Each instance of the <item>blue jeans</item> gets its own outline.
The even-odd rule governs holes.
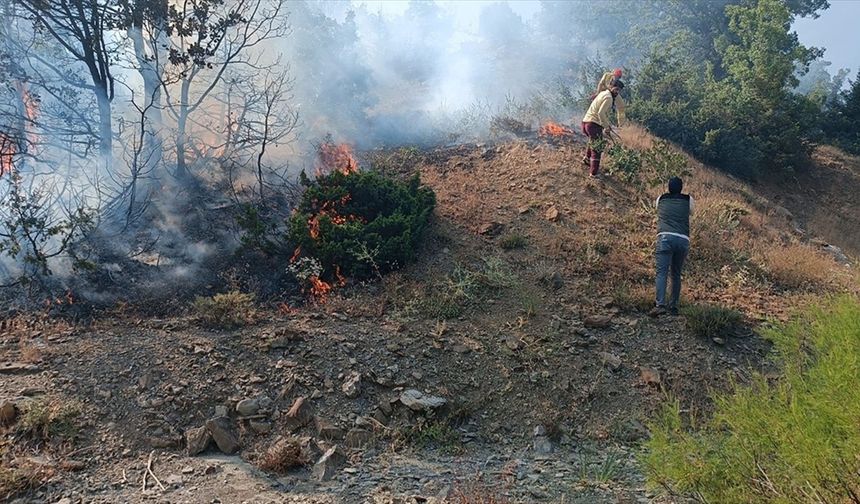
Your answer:
[[[681,277],[683,265],[689,250],[689,240],[674,235],[658,235],[656,245],[656,306],[677,310],[681,289]],[[671,270],[672,286],[671,297],[667,306],[665,299],[668,275]]]

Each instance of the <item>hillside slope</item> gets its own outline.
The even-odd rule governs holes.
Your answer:
[[[824,232],[813,213],[789,212],[751,187],[692,162],[687,187],[697,204],[684,301],[687,305],[722,305],[742,312],[745,324],[712,340],[689,334],[686,317],[651,319],[644,315],[652,300],[653,202],[661,188],[637,188],[614,179],[588,180],[580,163],[581,139],[553,143],[535,138],[441,149],[417,153],[418,163],[387,165],[391,172],[418,170],[438,196],[437,215],[419,262],[374,283],[345,287],[323,305],[302,307],[288,313],[266,312],[259,323],[232,330],[204,330],[190,315],[164,320],[142,319],[118,310],[83,326],[22,318],[5,322],[1,360],[21,365],[4,367],[2,397],[18,404],[75,405],[76,440],[56,433],[39,437],[8,427],[2,449],[3,464],[12,471],[41,471],[47,483],[20,494],[21,502],[137,502],[154,499],[176,502],[437,502],[445,495],[494,494],[513,502],[661,502],[646,491],[633,454],[651,416],[668,397],[678,398],[687,412],[707,415],[709,390],[747,381],[752,371],[769,371],[768,344],[753,333],[760,320],[787,318],[794,308],[828,292],[857,289],[857,275],[795,229],[799,219]],[[320,451],[338,443],[348,458],[322,483],[308,467],[276,478],[230,456],[185,456],[185,433],[225,411],[242,447],[240,458],[257,465],[281,434],[299,433]],[[406,407],[401,395],[410,388],[448,401],[436,415]],[[655,139],[631,126],[621,133],[625,146],[648,149]],[[162,485],[141,482],[149,464]],[[288,413],[300,397],[308,411],[296,417]],[[821,239],[838,244],[839,227]]]

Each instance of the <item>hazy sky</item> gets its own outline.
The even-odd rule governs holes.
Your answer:
[[[856,75],[860,64],[860,0],[830,0],[831,6],[817,19],[799,19],[794,26],[802,43],[806,45],[826,48],[825,59],[832,62],[831,74],[840,68],[849,68],[852,80]],[[499,0],[437,0],[437,3],[447,10],[456,12],[460,30],[469,31],[475,27],[481,9],[488,4],[495,3]],[[367,5],[371,11],[380,11],[384,13],[397,14],[401,13],[407,8],[408,0],[353,0],[353,3]],[[507,0],[513,10],[527,19],[541,8],[538,0]]]
[[[822,47],[826,49],[824,59],[832,62],[831,74],[840,68],[849,68],[851,79],[855,78],[860,67],[860,0],[830,0],[831,6],[817,19],[799,19],[794,26],[802,43],[809,46]]]

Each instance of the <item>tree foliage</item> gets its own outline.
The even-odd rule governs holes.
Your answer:
[[[753,2],[704,2],[697,11],[692,4],[671,2],[662,17],[681,27],[657,42],[648,42],[650,52],[637,76],[630,115],[642,122],[658,135],[679,143],[705,161],[745,177],[757,177],[763,170],[776,171],[797,169],[807,162],[811,141],[820,138],[819,117],[820,101],[792,92],[798,83],[798,78],[821,53],[820,49],[804,47],[791,29],[791,20],[800,15],[812,15],[827,4],[821,1],[803,1],[757,0]]]

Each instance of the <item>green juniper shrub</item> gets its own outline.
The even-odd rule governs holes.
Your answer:
[[[290,240],[301,247],[302,254],[316,258],[322,264],[322,277],[333,278],[339,270],[342,274],[352,278],[365,279],[399,268],[414,259],[421,238],[428,225],[435,203],[435,195],[430,188],[423,187],[417,174],[405,182],[398,181],[374,171],[355,172],[346,174],[336,171],[312,181],[303,173],[301,179],[306,190],[290,222]]]
[[[277,251],[280,247],[277,233],[274,224],[265,214],[265,212],[261,207],[246,203],[240,206],[236,221],[240,231],[240,241],[244,247],[258,250],[267,254],[271,254]]]

